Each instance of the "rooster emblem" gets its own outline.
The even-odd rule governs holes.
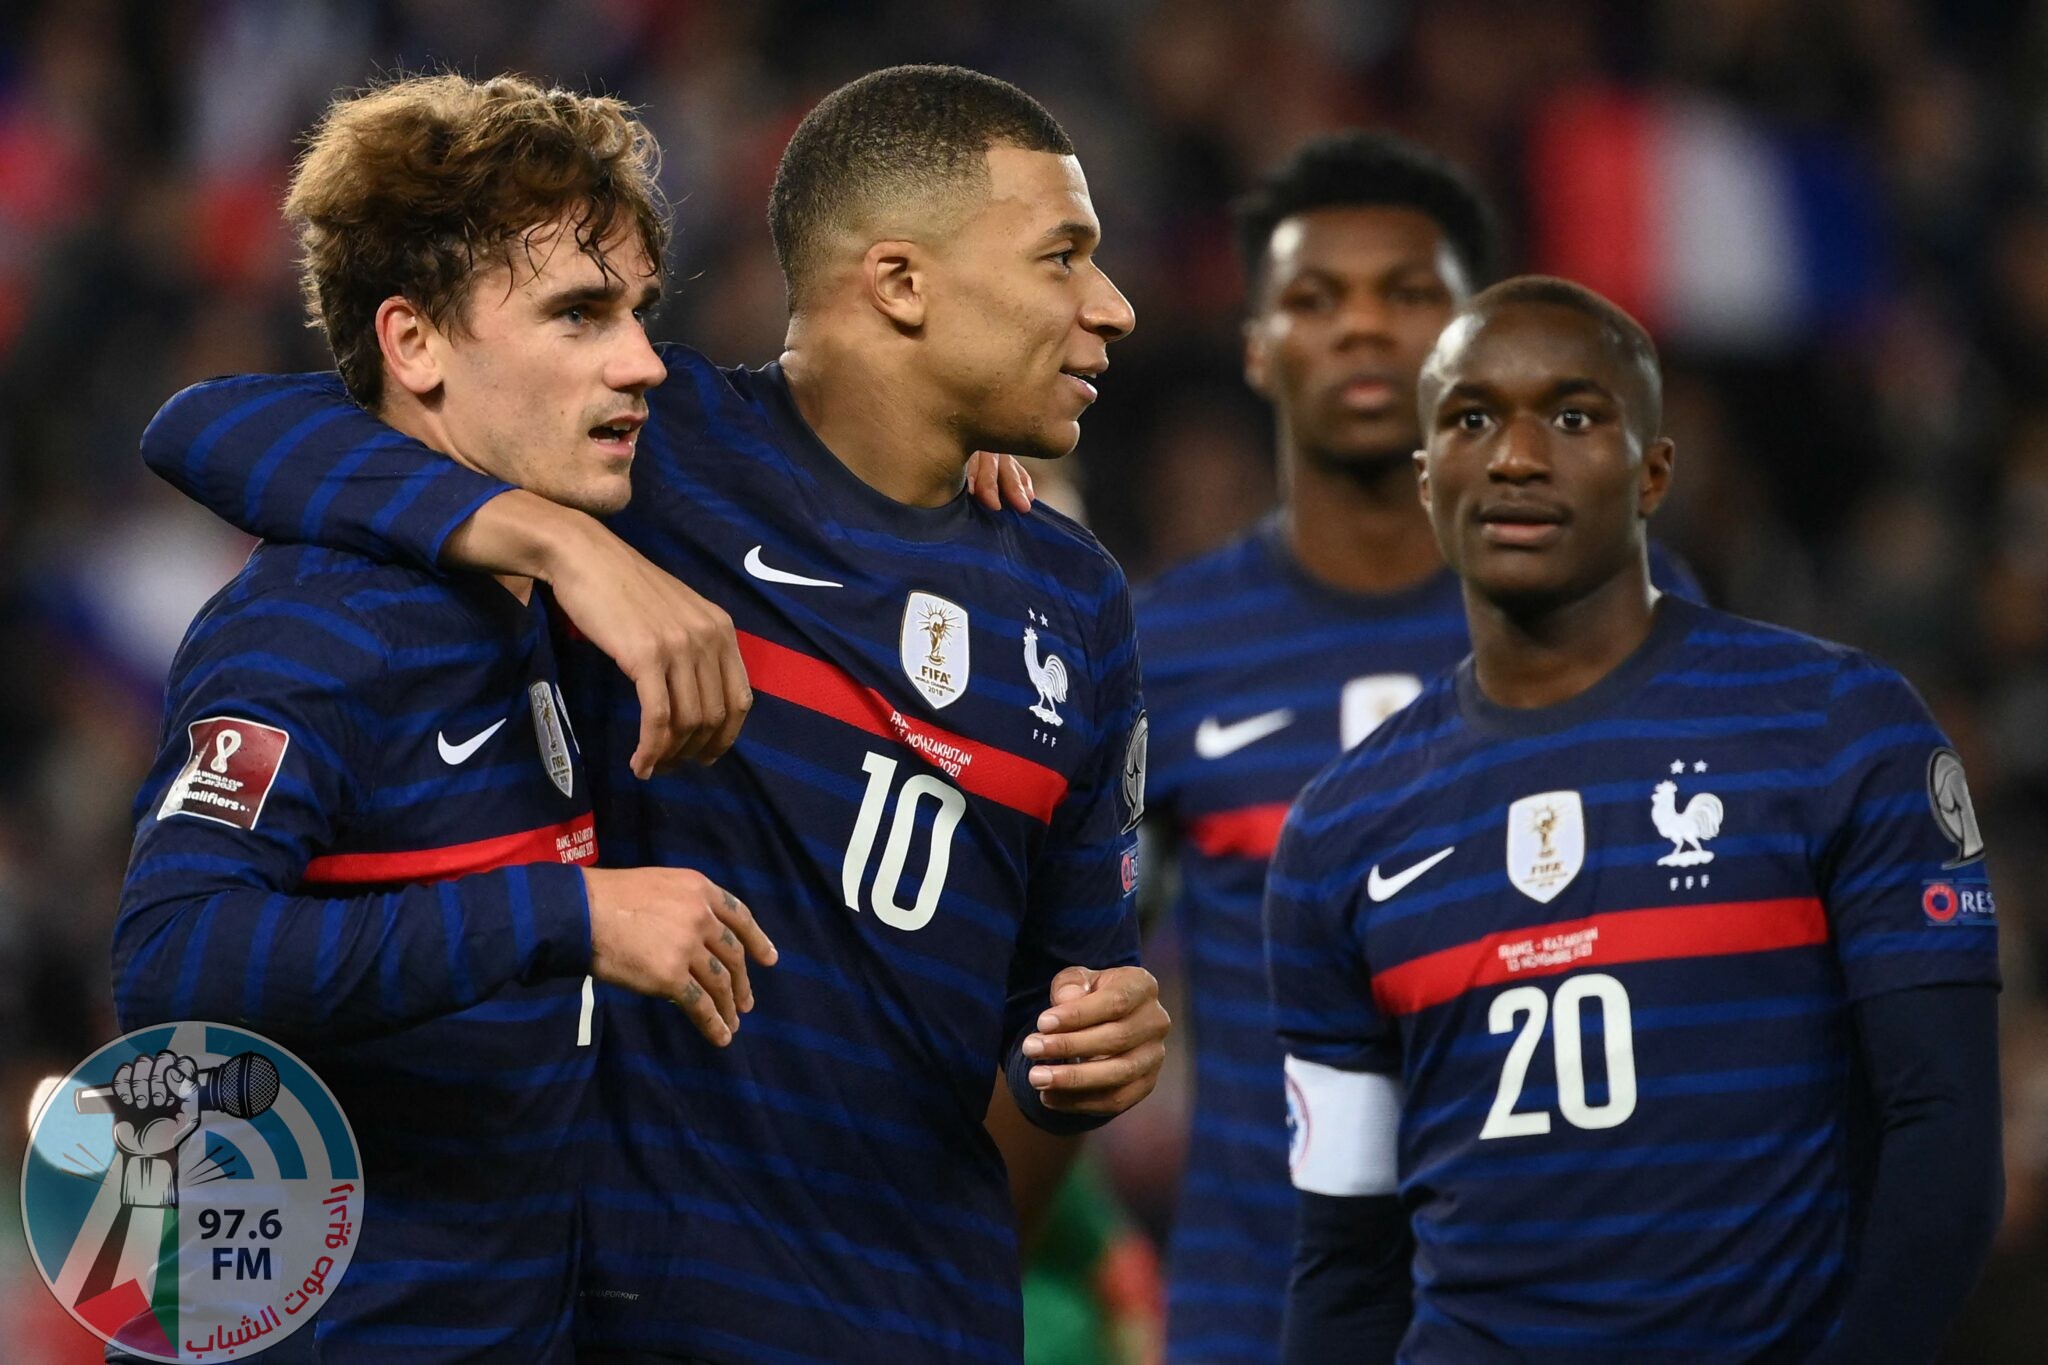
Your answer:
[[[1651,816],[1657,832],[1674,843],[1672,852],[1656,860],[1660,866],[1694,866],[1711,862],[1715,855],[1701,847],[1702,843],[1717,836],[1721,828],[1724,812],[1721,800],[1711,793],[1701,793],[1692,797],[1682,811],[1676,806],[1677,784],[1667,780],[1658,783],[1653,790]]]
[[[1055,709],[1055,704],[1066,700],[1068,693],[1068,674],[1063,662],[1057,655],[1047,654],[1041,659],[1038,649],[1038,635],[1033,627],[1027,626],[1023,635],[1026,669],[1038,693],[1038,701],[1029,708],[1031,713],[1049,725],[1060,726],[1064,721]]]

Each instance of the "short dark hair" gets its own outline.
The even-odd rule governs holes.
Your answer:
[[[382,301],[397,294],[419,306],[438,326],[461,332],[472,287],[480,274],[504,262],[521,236],[565,214],[576,246],[612,273],[599,248],[620,228],[637,232],[658,277],[669,232],[668,207],[658,184],[659,148],[630,108],[614,98],[568,92],[509,75],[483,80],[444,74],[397,79],[335,100],[305,140],[283,209],[299,240],[302,291],[309,315],[325,332],[346,387],[358,403],[375,410],[383,393],[382,355],[374,323]]]
[[[1599,324],[1616,350],[1644,375],[1646,410],[1639,414],[1639,433],[1647,440],[1657,436],[1661,428],[1662,375],[1659,354],[1650,333],[1634,318],[1609,299],[1575,282],[1554,276],[1526,275],[1505,280],[1480,292],[1461,311],[1461,315],[1483,316],[1505,307],[1520,304],[1551,305],[1580,313]]]
[[[858,227],[878,206],[915,196],[955,193],[964,188],[986,190],[989,183],[984,155],[996,144],[1069,156],[1075,148],[1062,127],[1041,104],[1012,84],[959,66],[906,64],[869,73],[830,93],[803,119],[782,155],[771,192],[768,216],[774,246],[794,307],[798,306],[819,265],[823,241],[832,230]]]
[[[1272,234],[1282,221],[1297,214],[1322,208],[1387,206],[1414,209],[1432,218],[1441,228],[1475,287],[1485,284],[1497,267],[1499,247],[1496,213],[1470,176],[1452,163],[1400,137],[1378,130],[1349,129],[1312,137],[1232,205],[1248,297],[1257,300]]]

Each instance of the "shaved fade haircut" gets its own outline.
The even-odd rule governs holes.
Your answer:
[[[1007,82],[954,65],[904,65],[871,72],[829,94],[803,119],[780,159],[770,197],[769,226],[793,312],[804,304],[828,260],[831,237],[881,227],[891,210],[918,199],[962,206],[987,193],[991,182],[984,156],[997,145],[1070,156],[1074,146],[1055,118],[1031,96]]]
[[[1549,305],[1576,312],[1598,324],[1608,345],[1637,373],[1642,386],[1641,412],[1630,411],[1637,434],[1646,444],[1661,434],[1662,366],[1653,338],[1637,320],[1605,297],[1572,281],[1552,276],[1526,275],[1505,280],[1476,294],[1449,323],[1423,368],[1420,395],[1424,428],[1428,429],[1444,344],[1456,333],[1468,333],[1472,325],[1515,305]]]
[[[1411,209],[1431,218],[1441,230],[1475,288],[1492,278],[1500,252],[1497,217],[1490,203],[1470,177],[1452,163],[1407,140],[1382,131],[1350,129],[1312,137],[1231,206],[1250,305],[1256,311],[1272,235],[1281,222],[1295,215],[1325,208],[1382,207]]]

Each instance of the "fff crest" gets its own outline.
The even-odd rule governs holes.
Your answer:
[[[1510,882],[1524,894],[1541,903],[1551,902],[1573,881],[1584,863],[1585,833],[1581,795],[1575,790],[1548,792],[1521,798],[1509,806],[1506,842],[1506,865]]]
[[[970,655],[967,611],[954,602],[924,591],[912,591],[906,602],[900,637],[900,658],[907,677],[933,709],[941,709],[957,700],[966,690],[970,667]]]

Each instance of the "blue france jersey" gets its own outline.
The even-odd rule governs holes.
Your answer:
[[[1185,948],[1186,1013],[1176,1037],[1192,1040],[1195,1082],[1191,1130],[1168,1256],[1168,1356],[1178,1362],[1277,1362],[1297,1197],[1289,1181],[1281,1051],[1272,1031],[1260,910],[1269,859],[1293,797],[1339,752],[1355,745],[1470,649],[1459,584],[1447,569],[1414,588],[1390,594],[1351,594],[1320,583],[1295,563],[1276,515],[1236,541],[1163,575],[1137,598],[1152,734],[1148,818],[1167,824],[1176,843],[1179,888],[1172,912]],[[1697,591],[1683,565],[1653,545],[1651,565],[1659,583],[1692,596]]]
[[[1559,706],[1519,712],[1487,703],[1464,664],[1310,784],[1288,819],[1271,871],[1267,911],[1275,1010],[1288,1054],[1330,1068],[1395,1075],[1403,1088],[1397,1169],[1415,1234],[1415,1312],[1403,1360],[1801,1360],[1830,1329],[1848,1278],[1866,1141],[1849,1005],[1880,993],[1936,984],[1997,982],[1993,905],[1961,765],[1915,694],[1895,672],[1856,652],[1666,597],[1646,643],[1595,688]],[[1316,1107],[1290,1084],[1297,1170],[1356,1138],[1315,1124]]]
[[[597,1344],[716,1361],[1017,1360],[1021,1333],[1015,1241],[1001,1160],[981,1123],[997,1071],[1015,1061],[1060,967],[1134,962],[1134,837],[1144,759],[1137,662],[1123,575],[1087,534],[1050,511],[993,515],[963,496],[938,509],[904,508],[859,482],[801,422],[778,371],[724,371],[673,347],[639,447],[633,503],[614,529],[733,615],[757,703],[737,746],[717,764],[638,783],[627,772],[638,708],[617,673],[590,656],[570,670],[572,712],[609,769],[598,799],[606,861],[693,866],[749,903],[777,944],[780,964],[754,972],[756,1005],[730,1049],[711,1048],[670,1004],[605,991],[601,1091],[616,1153],[587,1183],[586,1332]],[[172,479],[264,530],[313,523],[323,536],[431,557],[455,509],[492,485],[457,488],[376,422],[341,408],[331,380],[234,381],[189,392],[165,416],[221,433],[203,461],[152,454]],[[265,472],[262,440],[234,435],[250,407],[279,402],[308,434]]]
[[[446,578],[327,550],[267,544],[195,620],[173,663],[160,753],[137,802],[137,831],[114,939],[115,999],[123,1028],[196,1018],[244,1025],[291,1047],[334,1091],[362,1149],[366,1200],[354,1261],[314,1327],[323,1361],[568,1360],[576,1281],[577,1175],[595,1120],[595,1052],[583,986],[590,944],[580,863],[595,856],[589,784],[562,713],[543,599],[527,605],[485,576]]]

